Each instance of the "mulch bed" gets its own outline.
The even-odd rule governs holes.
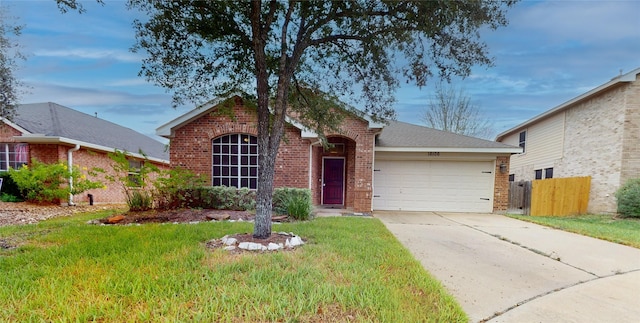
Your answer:
[[[222,210],[210,209],[179,209],[177,210],[166,210],[162,211],[154,210],[139,212],[130,212],[101,219],[94,222],[109,225],[126,225],[150,223],[193,223],[217,221],[213,218],[222,219],[226,221],[253,221],[256,215],[247,211]],[[250,242],[259,243],[265,245],[272,243],[285,245],[287,239],[292,237],[289,235],[285,235],[274,232],[271,236],[265,239],[260,239],[254,238],[252,233],[239,233],[228,236],[238,240],[238,242]],[[220,239],[214,239],[207,241],[206,246],[211,249],[219,249],[225,247]],[[289,220],[287,216],[276,216],[271,219],[275,222],[285,222]],[[228,251],[235,254],[249,252],[239,248]],[[294,250],[291,248],[284,248],[280,251],[289,251]]]

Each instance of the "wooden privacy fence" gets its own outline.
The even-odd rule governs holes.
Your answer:
[[[531,182],[512,182],[510,186],[509,197],[509,212],[520,213],[527,215],[538,216],[552,215],[561,216],[583,214],[587,212],[589,196],[591,177],[573,177],[571,178],[561,178],[538,180]]]

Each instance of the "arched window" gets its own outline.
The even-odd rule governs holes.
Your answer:
[[[232,134],[219,137],[212,141],[213,160],[212,179],[213,186],[225,186],[243,188],[257,189],[258,165],[258,160],[257,137],[246,134]]]

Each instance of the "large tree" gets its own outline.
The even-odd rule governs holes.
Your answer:
[[[10,14],[7,7],[0,6],[0,117],[11,119],[14,115],[21,91],[22,83],[16,78],[15,73],[18,67],[18,62],[26,57],[21,53],[19,45],[15,37],[19,36],[21,32],[22,26],[14,24],[15,20]]]
[[[446,79],[453,75],[467,76],[474,64],[492,64],[485,45],[480,39],[479,32],[481,28],[495,29],[506,24],[505,12],[516,0],[406,1],[277,1],[207,1],[185,0],[181,1],[129,0],[129,6],[145,12],[146,18],[135,22],[137,41],[134,50],[147,53],[140,75],[172,92],[175,104],[204,102],[218,96],[240,91],[251,96],[257,109],[258,129],[259,172],[254,237],[265,238],[271,234],[271,197],[276,156],[286,122],[284,117],[293,112],[309,127],[320,134],[326,129],[335,128],[339,118],[330,112],[339,97],[362,106],[362,111],[377,119],[393,118],[393,93],[401,80],[424,86],[434,74]],[[72,8],[76,0],[57,0],[59,4]]]
[[[463,89],[459,89],[454,86],[447,86],[443,84],[438,84],[435,88],[435,94],[429,101],[427,106],[422,116],[423,121],[427,126],[438,129],[464,135],[488,139],[494,132],[491,120],[483,115],[479,107],[472,102],[470,96],[466,94]]]

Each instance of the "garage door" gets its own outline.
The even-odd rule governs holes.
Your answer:
[[[453,212],[493,212],[493,201],[494,165],[492,161],[477,162],[445,161],[416,161],[376,160],[374,175],[374,193],[373,206],[374,210],[438,211]]]

